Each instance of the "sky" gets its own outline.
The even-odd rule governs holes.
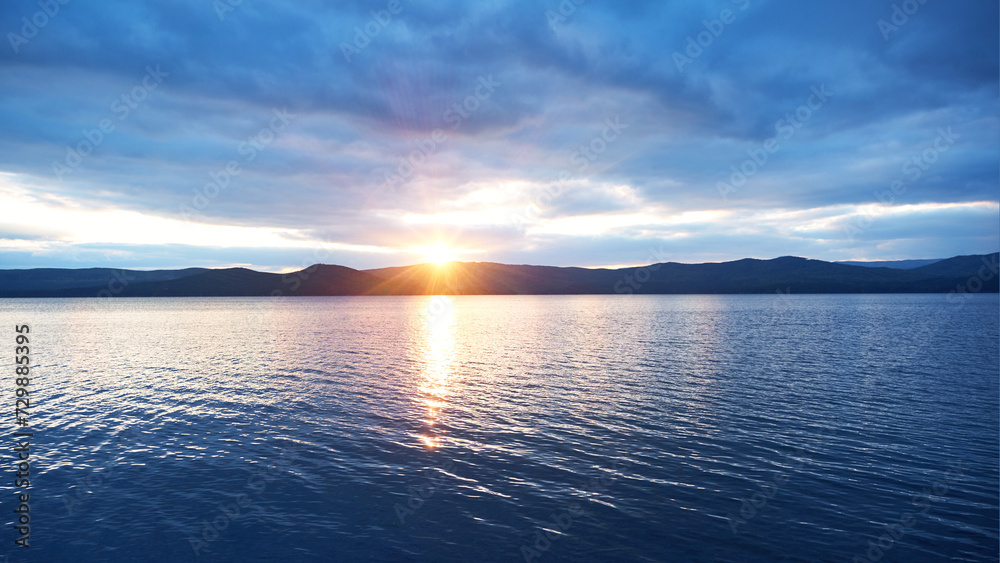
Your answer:
[[[1000,248],[998,3],[993,0],[845,0],[837,2],[742,0],[627,2],[584,0],[405,1],[130,0],[126,1],[37,0],[0,3],[0,268],[63,267],[165,268],[238,266],[285,272],[320,262],[362,269],[411,264],[434,259],[590,267],[801,256],[831,261],[933,258],[993,252]]]

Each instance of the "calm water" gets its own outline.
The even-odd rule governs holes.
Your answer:
[[[32,363],[31,550],[13,549],[13,376],[4,375],[0,552],[14,561],[786,561],[996,561],[998,556],[998,364],[998,298],[991,294],[949,304],[943,295],[853,296],[630,296],[126,299],[0,300],[3,358],[13,358],[15,322],[31,325]]]

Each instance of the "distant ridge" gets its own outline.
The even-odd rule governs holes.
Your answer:
[[[36,268],[38,269],[0,270],[0,292],[58,290],[110,284],[121,277],[125,271],[126,281],[141,283],[163,281],[187,277],[195,274],[210,271],[204,268],[190,268],[178,270],[159,270],[149,271],[123,270],[106,268],[65,269],[49,268]]]
[[[879,261],[838,261],[834,263],[849,265],[868,267],[882,267],[900,269],[911,269],[929,265],[938,262],[944,259],[913,259],[909,260]]]
[[[361,271],[338,265],[317,265],[289,274],[259,272],[245,268],[161,270],[151,272],[97,268],[63,269],[0,270],[0,297],[109,297],[294,296],[424,295],[433,294],[505,295],[542,294],[692,294],[831,293],[945,293],[971,287],[980,292],[999,292],[1000,253],[983,255],[959,256],[912,268],[859,266],[795,257],[782,257],[769,260],[747,259],[719,263],[685,264],[670,262],[634,268],[602,269],[501,264],[484,262],[457,262],[444,266],[428,264]]]

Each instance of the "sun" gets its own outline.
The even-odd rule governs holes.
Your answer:
[[[456,251],[448,246],[441,244],[436,244],[413,249],[421,255],[423,261],[427,263],[431,263],[439,265],[447,264],[456,260]]]

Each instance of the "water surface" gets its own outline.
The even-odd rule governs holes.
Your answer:
[[[4,427],[1,552],[18,561],[851,561],[998,560],[998,298],[989,294],[949,301],[942,295],[784,296],[553,296],[0,300],[0,319],[11,358],[15,323],[30,324],[35,372],[32,389],[32,549],[13,549],[13,383],[4,376],[9,415]]]

